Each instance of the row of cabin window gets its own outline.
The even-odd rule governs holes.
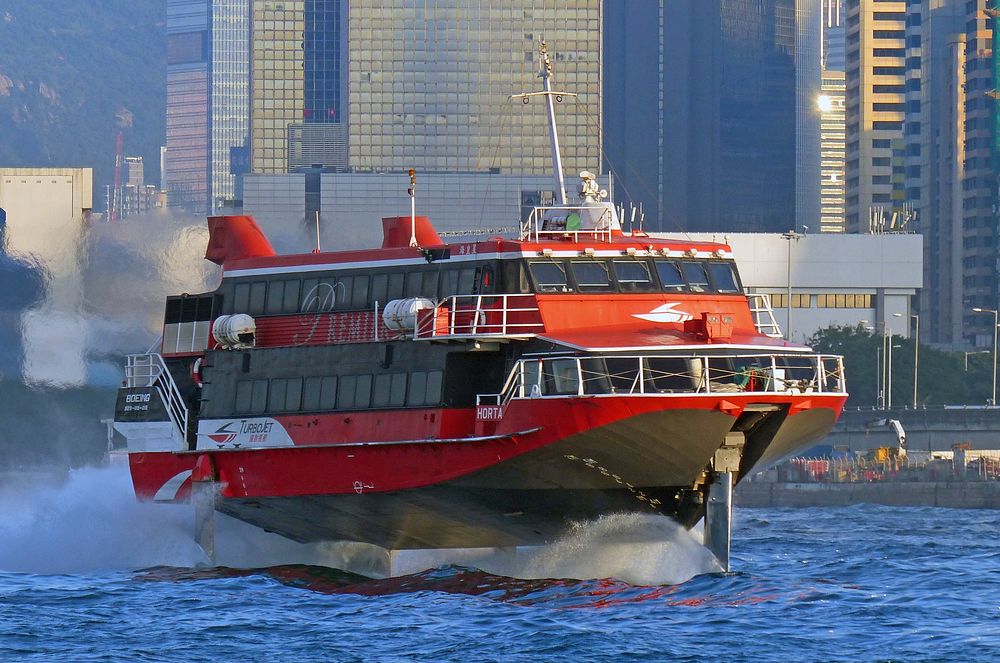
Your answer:
[[[333,276],[318,278],[292,279],[236,283],[234,290],[232,312],[252,315],[289,314],[304,312],[323,312],[337,310],[355,310],[368,308],[379,302],[382,306],[390,300],[412,297],[445,297],[457,294],[474,294],[477,290],[478,281],[492,285],[492,267],[454,269]],[[491,272],[488,279],[483,270]]]
[[[646,260],[615,260],[572,259],[568,260],[542,260],[528,261],[535,292],[543,293],[564,292],[606,292],[619,291],[625,293],[658,292],[735,294],[741,292],[733,263],[723,261],[668,260],[664,259]]]
[[[423,372],[363,375],[336,376],[238,381],[235,399],[235,415],[251,414],[301,412],[435,405],[441,400],[442,371]]]

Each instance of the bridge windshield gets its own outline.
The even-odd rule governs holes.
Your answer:
[[[723,260],[653,259],[616,259],[584,258],[563,260],[551,258],[526,261],[531,283],[521,280],[523,289],[526,285],[534,293],[643,293],[654,292],[687,293],[740,294],[742,290],[734,262]]]

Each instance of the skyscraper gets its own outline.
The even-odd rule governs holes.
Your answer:
[[[166,28],[167,34],[166,177],[169,207],[202,214],[209,209],[209,95],[210,79],[209,0],[168,0]]]
[[[818,104],[821,124],[820,167],[820,213],[819,224],[821,232],[845,232],[845,199],[846,101],[846,23],[844,15],[844,0],[822,0],[821,17],[822,34],[821,79],[821,89]]]
[[[965,145],[962,208],[963,243],[962,247],[965,327],[965,338],[980,346],[989,347],[993,339],[992,316],[974,313],[973,308],[1000,309],[1000,286],[998,256],[1000,233],[998,226],[998,186],[1000,182],[1000,150],[998,128],[1000,117],[998,113],[997,90],[1000,85],[1000,54],[997,49],[996,21],[1000,4],[995,0],[972,0],[966,4],[965,30]]]
[[[252,169],[254,173],[274,174],[287,172],[287,135],[289,125],[303,121],[305,107],[304,68],[305,0],[253,0],[252,10],[251,117],[252,136],[251,145]]]
[[[235,197],[235,179],[230,158],[231,149],[244,146],[248,140],[249,124],[249,53],[250,49],[249,32],[250,25],[249,0],[213,0],[211,4],[211,76],[210,99],[211,108],[210,143],[210,199],[213,207],[218,208]]]
[[[787,0],[722,0],[718,2],[657,2],[650,0],[606,1],[606,50],[608,76],[605,105],[608,160],[622,185],[616,190],[634,202],[642,202],[651,229],[676,230],[786,231],[797,226],[797,146],[815,139],[808,165],[811,198],[818,200],[819,131],[806,125],[806,120],[819,121],[814,107],[819,90],[819,6]],[[797,41],[811,29],[796,23],[800,15],[815,17],[814,62],[802,51],[803,67],[813,67],[814,79],[800,91],[796,67]]]
[[[820,232],[845,232],[845,151],[846,147],[845,132],[845,116],[846,88],[844,71],[830,69],[823,72],[822,77],[821,93],[818,103],[818,109],[821,115],[821,133],[820,226]]]
[[[230,148],[245,144],[247,136],[249,93],[248,68],[249,31],[248,0],[167,0],[167,134],[165,179],[170,207],[200,214],[233,197],[234,183],[230,165]]]
[[[845,0],[822,0],[822,14],[821,19],[823,30],[823,36],[822,69],[829,71],[846,71],[846,39]]]
[[[907,229],[918,231],[924,238],[925,283],[921,293],[920,306],[923,338],[938,343],[959,343],[962,339],[962,260],[954,251],[962,245],[961,212],[961,177],[956,169],[964,146],[965,109],[959,109],[959,98],[964,95],[964,62],[965,0],[919,0],[907,4],[906,33],[905,126],[906,160],[904,173],[893,176],[905,181],[907,214],[913,217]]]
[[[903,141],[904,108],[906,3],[902,0],[847,0],[846,108],[847,162],[846,228],[850,232],[881,232],[892,227],[894,219],[898,224],[905,199],[905,145]]]

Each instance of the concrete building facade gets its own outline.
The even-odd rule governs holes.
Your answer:
[[[895,335],[909,337],[912,331],[910,315],[914,313],[912,302],[922,283],[922,236],[914,234],[885,234],[877,236],[811,233],[789,240],[779,234],[709,233],[691,233],[691,239],[725,242],[732,247],[744,286],[748,291],[769,294],[777,322],[792,341],[803,342],[818,330],[833,326],[868,326],[882,330],[884,325]],[[787,299],[791,283],[791,300]]]
[[[84,384],[87,368],[80,339],[85,335],[85,328],[78,315],[84,300],[81,279],[81,246],[87,219],[93,207],[93,176],[91,168],[0,168],[0,206],[6,213],[5,234],[7,252],[37,266],[45,272],[45,296],[21,315],[21,319],[15,328],[20,330],[23,356],[20,376],[28,383],[68,386]]]

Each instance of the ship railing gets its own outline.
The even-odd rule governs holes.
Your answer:
[[[188,424],[188,408],[173,377],[167,368],[160,354],[151,351],[151,353],[127,355],[125,369],[126,387],[133,388],[154,388],[158,392],[171,420],[180,430],[182,437],[186,437]]]
[[[766,293],[747,293],[748,301],[755,325],[758,332],[766,336],[776,338],[782,338],[783,335],[774,315],[771,305],[770,295]]]
[[[548,238],[577,241],[588,239],[607,242],[612,241],[612,231],[619,227],[614,208],[609,205],[570,205],[535,207],[521,226],[520,240],[538,242]]]
[[[501,393],[480,395],[480,405],[502,405],[513,399],[577,396],[707,394],[735,393],[748,394],[846,394],[842,356],[811,354],[743,354],[739,355],[654,355],[558,356],[520,359],[514,366]]]
[[[439,301],[434,308],[419,312],[413,338],[419,340],[436,340],[482,338],[510,339],[531,337],[545,329],[534,295],[518,294],[502,294],[498,295],[456,295],[447,297]]]

